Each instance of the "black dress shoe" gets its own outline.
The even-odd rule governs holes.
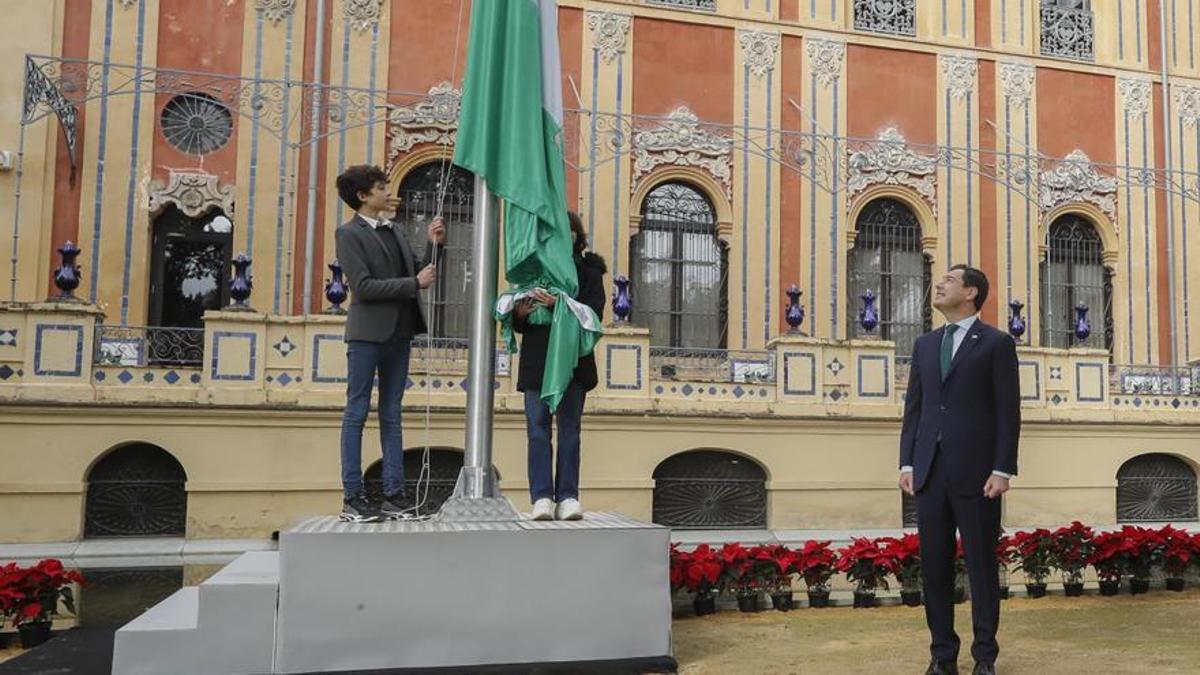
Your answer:
[[[958,669],[956,661],[939,661],[935,659],[931,661],[924,675],[958,675]]]
[[[996,672],[994,664],[989,662],[976,662],[971,675],[995,675]]]

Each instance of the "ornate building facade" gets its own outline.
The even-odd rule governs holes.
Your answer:
[[[599,346],[602,386],[589,400],[584,439],[583,501],[680,527],[806,529],[899,527],[913,516],[894,486],[899,416],[911,340],[940,323],[930,304],[930,281],[955,262],[979,266],[993,282],[983,319],[1011,331],[1020,345],[1025,424],[1021,472],[1005,508],[1010,525],[1198,519],[1196,477],[1200,461],[1200,328],[1194,325],[1200,197],[1200,0],[559,0],[569,198],[614,277],[627,277],[632,310]],[[0,124],[0,235],[11,244],[0,295],[0,466],[1,541],[61,541],[86,536],[172,534],[200,538],[262,536],[303,515],[337,507],[337,431],[344,376],[339,289],[330,287],[334,229],[350,216],[330,186],[345,165],[383,164],[404,204],[396,219],[416,235],[438,213],[449,222],[447,255],[430,297],[432,336],[419,342],[406,403],[405,445],[431,448],[431,501],[445,496],[461,463],[472,208],[471,176],[447,163],[455,142],[470,0],[51,0],[22,4],[8,22],[0,83],[11,116]],[[498,354],[495,461],[511,497],[524,501],[524,433],[510,355]],[[79,278],[60,270],[67,241],[78,247]],[[408,476],[418,474],[422,453],[413,451]]]

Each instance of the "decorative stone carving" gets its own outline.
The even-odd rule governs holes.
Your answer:
[[[660,165],[690,166],[704,170],[723,185],[727,197],[731,197],[732,175],[732,140],[702,128],[697,116],[685,106],[681,106],[671,113],[659,127],[637,131],[633,137],[634,169],[633,189],[636,190],[637,181]]]
[[[344,17],[348,25],[360,32],[368,31],[379,22],[382,14],[382,6],[383,0],[343,0]]]
[[[1096,171],[1088,156],[1078,148],[1072,152],[1052,170],[1044,171],[1041,175],[1039,194],[1039,205],[1043,211],[1048,211],[1061,204],[1073,202],[1085,202],[1093,204],[1115,220],[1116,212],[1117,181],[1115,177],[1107,176]]]
[[[999,67],[999,73],[1003,93],[1012,102],[1022,107],[1027,106],[1032,97],[1035,80],[1035,69],[1032,65],[1021,63],[1001,63]]]
[[[976,60],[972,58],[952,55],[942,55],[939,60],[945,86],[949,90],[956,101],[963,102],[975,89],[977,70]]]
[[[119,0],[123,8],[129,8],[137,4],[140,0]]]
[[[396,108],[391,111],[388,119],[389,161],[393,161],[400,153],[410,150],[416,145],[422,143],[433,143],[451,147],[455,142],[461,102],[461,92],[448,82],[442,82],[429,90],[427,98],[410,106]]]
[[[1126,112],[1136,118],[1143,118],[1150,112],[1151,92],[1151,84],[1149,80],[1118,78],[1118,87],[1123,107]]]
[[[828,40],[814,38],[807,41],[807,55],[811,63],[811,71],[822,86],[828,87],[840,77],[845,57],[845,43]]]
[[[774,33],[762,31],[744,31],[739,34],[739,41],[742,48],[744,60],[751,73],[760,79],[766,72],[774,69],[780,44],[780,37],[778,33]]]
[[[1200,87],[1182,86],[1175,85],[1173,88],[1177,113],[1185,125],[1189,127],[1195,127],[1200,121]]]
[[[631,19],[629,15],[610,12],[588,11],[587,16],[587,25],[592,34],[593,43],[605,63],[610,63],[623,54],[626,48],[628,34],[631,24]]]
[[[230,185],[220,185],[218,177],[207,173],[171,170],[168,176],[168,181],[166,187],[159,181],[154,181],[150,184],[149,209],[151,213],[159,213],[168,205],[174,205],[190,218],[199,218],[213,208],[220,208],[227,217],[234,213],[234,187]]]
[[[296,0],[257,0],[256,8],[266,19],[275,24],[277,24],[293,15],[296,4]]]
[[[894,127],[889,127],[878,135],[878,140],[865,150],[849,151],[847,188],[850,198],[871,186],[879,184],[908,186],[913,189],[932,206],[935,204],[937,157],[917,154],[909,148],[903,135]]]

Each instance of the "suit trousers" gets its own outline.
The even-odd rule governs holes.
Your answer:
[[[931,634],[931,655],[937,661],[955,661],[958,655],[960,640],[954,629],[953,589],[955,580],[956,530],[961,536],[969,580],[974,638],[971,651],[976,662],[994,663],[999,651],[996,635],[999,621],[1000,595],[996,549],[1001,530],[1001,498],[984,498],[982,485],[976,492],[966,493],[946,470],[947,462],[940,460],[945,448],[938,446],[927,482],[917,494],[917,508],[926,618]]]

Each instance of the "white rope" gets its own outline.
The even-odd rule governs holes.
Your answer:
[[[440,315],[439,306],[439,284],[437,279],[430,287],[429,320],[424,340],[426,365],[425,385],[424,438],[421,468],[414,489],[414,506],[404,510],[399,517],[403,520],[429,520],[435,513],[421,513],[428,499],[431,476],[431,449],[432,377],[429,367],[433,354],[434,331]],[[443,157],[440,169],[436,203],[435,218],[442,218],[453,166],[449,158]],[[457,65],[462,26],[464,2],[460,0],[453,48],[451,82],[455,83],[457,79]],[[441,262],[440,247],[435,245],[433,262],[437,267],[437,274],[441,275]]]

